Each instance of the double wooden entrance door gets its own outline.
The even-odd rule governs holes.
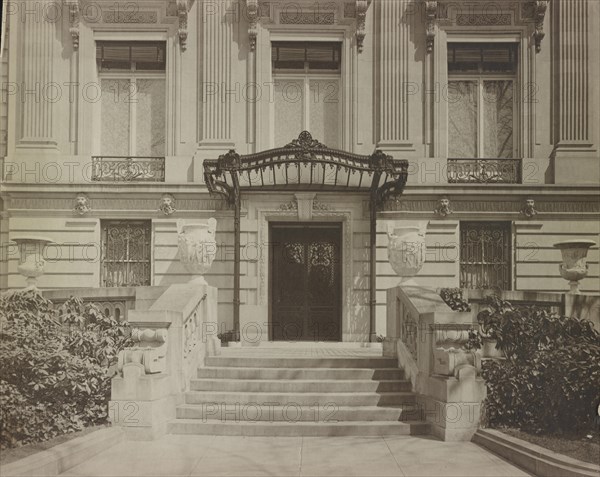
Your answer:
[[[341,341],[341,240],[342,234],[341,225],[321,223],[299,224],[285,224],[273,223],[270,230],[270,250],[271,264],[270,283],[271,295],[270,340],[301,341]]]

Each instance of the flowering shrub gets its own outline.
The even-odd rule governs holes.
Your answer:
[[[109,368],[115,364],[118,352],[129,344],[129,329],[127,324],[105,316],[93,304],[85,304],[80,300],[71,298],[56,311],[51,303],[35,290],[11,293],[0,297],[0,448],[6,448],[49,439],[58,435],[79,430],[87,426],[106,423],[110,393],[110,377]]]
[[[512,426],[535,432],[557,432],[572,433],[588,431],[594,427],[599,394],[598,385],[600,381],[600,335],[590,321],[551,314],[548,310],[533,307],[516,307],[496,297],[489,297],[487,301],[488,309],[481,311],[477,317],[483,334],[497,341],[497,347],[505,352],[506,360],[491,360],[484,363],[482,373],[486,381],[488,392],[485,405],[486,419],[490,426]],[[470,342],[471,346],[477,347],[477,332],[472,332]]]

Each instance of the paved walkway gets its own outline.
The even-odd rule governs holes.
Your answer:
[[[150,442],[127,442],[117,445],[63,474],[71,476],[334,476],[472,476],[525,476],[530,475],[470,442],[443,442],[427,437],[250,437],[168,435],[158,440]]]

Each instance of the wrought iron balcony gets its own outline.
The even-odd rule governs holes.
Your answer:
[[[165,157],[119,156],[94,156],[92,159],[92,180],[106,182],[165,182]]]
[[[522,159],[485,159],[481,158],[467,159],[453,159],[449,158],[447,162],[447,178],[449,183],[497,183],[518,184],[522,183],[521,168]]]

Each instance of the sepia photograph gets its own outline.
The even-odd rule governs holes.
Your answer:
[[[600,0],[2,0],[0,51],[0,476],[143,477],[288,477],[600,477]]]

